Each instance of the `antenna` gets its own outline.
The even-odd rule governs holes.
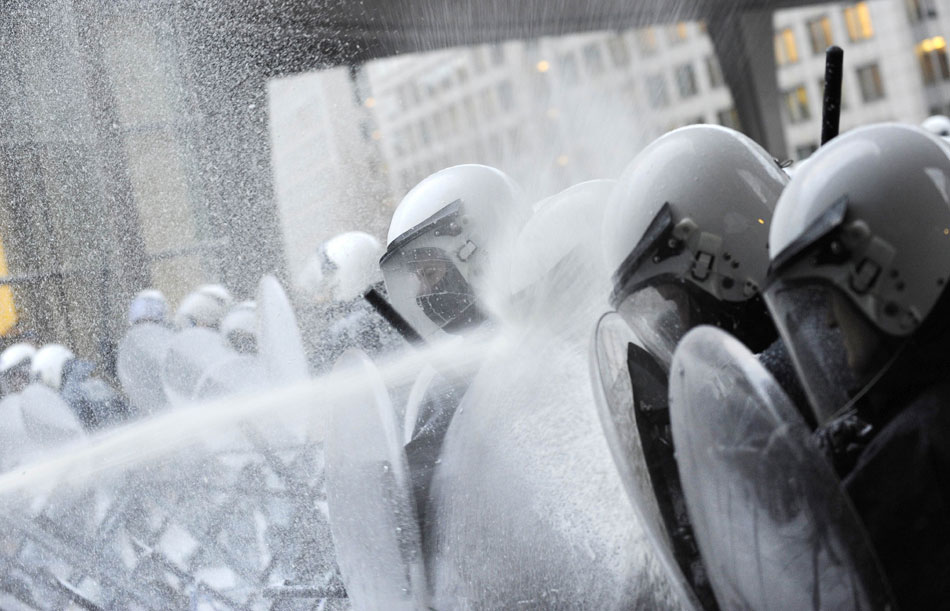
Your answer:
[[[821,145],[824,145],[839,134],[841,102],[841,91],[843,68],[843,50],[839,47],[833,45],[826,50],[826,60],[822,124]]]

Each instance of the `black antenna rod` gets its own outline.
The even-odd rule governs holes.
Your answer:
[[[821,145],[824,145],[839,134],[841,103],[841,92],[843,69],[843,50],[839,47],[833,45],[826,50],[826,58]]]
[[[415,345],[420,345],[424,343],[423,339],[419,334],[395,309],[383,296],[381,293],[374,288],[370,288],[364,295],[364,299],[409,343]]]

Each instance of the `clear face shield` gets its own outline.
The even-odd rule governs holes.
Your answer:
[[[765,294],[766,301],[791,355],[814,412],[817,422],[824,423],[851,409],[887,368],[895,353],[896,342],[872,325],[861,311],[837,288],[831,284],[779,281],[772,282]]]
[[[691,320],[691,298],[686,285],[676,284],[663,284],[656,286],[645,286],[631,293],[619,305],[618,312],[640,340],[644,348],[668,368],[672,360],[673,353],[677,344],[682,337],[697,321]]]
[[[391,244],[380,265],[392,304],[414,329],[424,336],[430,336],[438,329],[451,334],[458,334],[483,322],[486,318],[478,304],[478,297],[458,265],[467,265],[471,257],[476,255],[477,247],[462,236],[462,212],[461,201],[456,201]]]

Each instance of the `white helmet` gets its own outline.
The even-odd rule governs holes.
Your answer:
[[[775,337],[758,292],[766,279],[768,230],[774,205],[789,179],[773,158],[755,142],[739,132],[721,126],[695,125],[674,130],[651,143],[627,166],[611,196],[604,217],[603,234],[607,267],[613,274],[612,302],[657,358],[669,359],[678,340],[688,329],[699,324],[714,324],[735,334],[755,351]]]
[[[244,301],[235,305],[222,320],[220,326],[220,332],[230,346],[236,351],[243,354],[255,354],[257,350],[257,318],[256,303],[252,301]]]
[[[232,301],[230,292],[224,287],[218,284],[209,284],[200,287],[185,297],[179,306],[175,316],[175,324],[180,328],[201,327],[217,329],[222,319],[229,309]]]
[[[943,115],[934,115],[924,120],[921,126],[923,129],[930,133],[941,137],[950,139],[950,118]]]
[[[485,312],[495,309],[506,294],[507,275],[505,266],[508,262],[512,240],[527,212],[519,189],[509,177],[495,168],[475,164],[450,167],[426,178],[408,193],[396,209],[389,229],[387,250],[380,262],[387,289],[395,307],[422,336],[431,336],[440,330],[455,334],[486,319]]]
[[[298,286],[303,294],[310,300],[321,303],[350,301],[361,297],[368,288],[382,280],[382,275],[379,266],[379,260],[385,250],[376,238],[364,232],[353,231],[338,235],[325,242],[308,261],[298,279]]]
[[[62,344],[50,343],[41,347],[32,358],[30,371],[32,380],[40,382],[54,390],[59,391],[62,385],[64,368],[67,362],[75,358],[74,353]]]
[[[31,362],[37,351],[30,343],[20,342],[9,346],[0,353],[0,389],[4,395],[20,391],[29,383]]]
[[[792,182],[779,201],[770,234],[770,282],[765,296],[776,323],[792,355],[819,423],[829,420],[866,392],[911,336],[918,334],[944,293],[950,272],[950,157],[939,139],[917,127],[895,124],[881,124],[852,130],[821,148]]]
[[[168,315],[168,304],[166,299],[162,292],[155,289],[147,289],[140,292],[135,296],[130,304],[128,312],[128,321],[131,326],[142,322],[150,322],[160,324],[166,324]]]
[[[573,186],[536,204],[535,212],[525,224],[515,241],[510,271],[510,290],[517,301],[523,306],[525,300],[532,301],[528,308],[563,305],[569,310],[565,298],[573,303],[595,294],[601,299],[606,286],[600,242],[604,209],[617,180],[591,180]],[[601,284],[598,291],[591,283]]]

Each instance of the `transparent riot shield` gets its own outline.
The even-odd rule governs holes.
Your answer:
[[[686,335],[677,347],[671,368],[670,405],[673,438],[686,501],[702,555],[722,609],[893,609],[886,583],[866,535],[833,470],[813,445],[808,427],[774,379],[739,341],[715,327],[698,327]]]
[[[335,364],[334,371],[358,376],[365,381],[365,389],[360,394],[331,405],[326,440],[326,486],[330,525],[338,562],[348,595],[355,609],[427,609],[427,590],[416,510],[411,491],[407,461],[402,445],[402,436],[387,392],[378,370],[364,353],[351,349]]]
[[[668,433],[667,375],[663,368],[642,349],[636,336],[619,314],[612,312],[604,315],[597,324],[592,347],[591,373],[598,412],[607,442],[623,484],[674,590],[688,609],[715,609],[715,601],[699,559],[683,501]]]
[[[308,378],[309,372],[306,355],[299,327],[290,301],[280,283],[272,275],[262,277],[258,288],[257,301],[258,325],[258,346],[259,356],[270,381],[274,384],[288,384],[302,381]]]
[[[218,332],[203,328],[189,328],[175,334],[169,343],[161,368],[161,378],[165,394],[172,404],[179,405],[191,401],[203,376],[218,365],[231,357],[233,353],[224,343]]]
[[[24,429],[31,440],[40,446],[51,446],[84,437],[85,433],[76,415],[58,393],[41,383],[33,382],[20,393],[20,408]]]
[[[116,367],[117,376],[125,393],[129,397],[135,413],[144,414],[152,413],[161,409],[168,403],[162,382],[161,373],[163,361],[174,333],[170,328],[153,323],[141,323],[130,328],[120,342],[118,348]]]
[[[14,393],[4,397],[0,402],[0,470],[4,471],[11,468],[17,464],[26,456],[32,453],[34,444],[30,439],[24,426],[21,409],[21,393]]]

